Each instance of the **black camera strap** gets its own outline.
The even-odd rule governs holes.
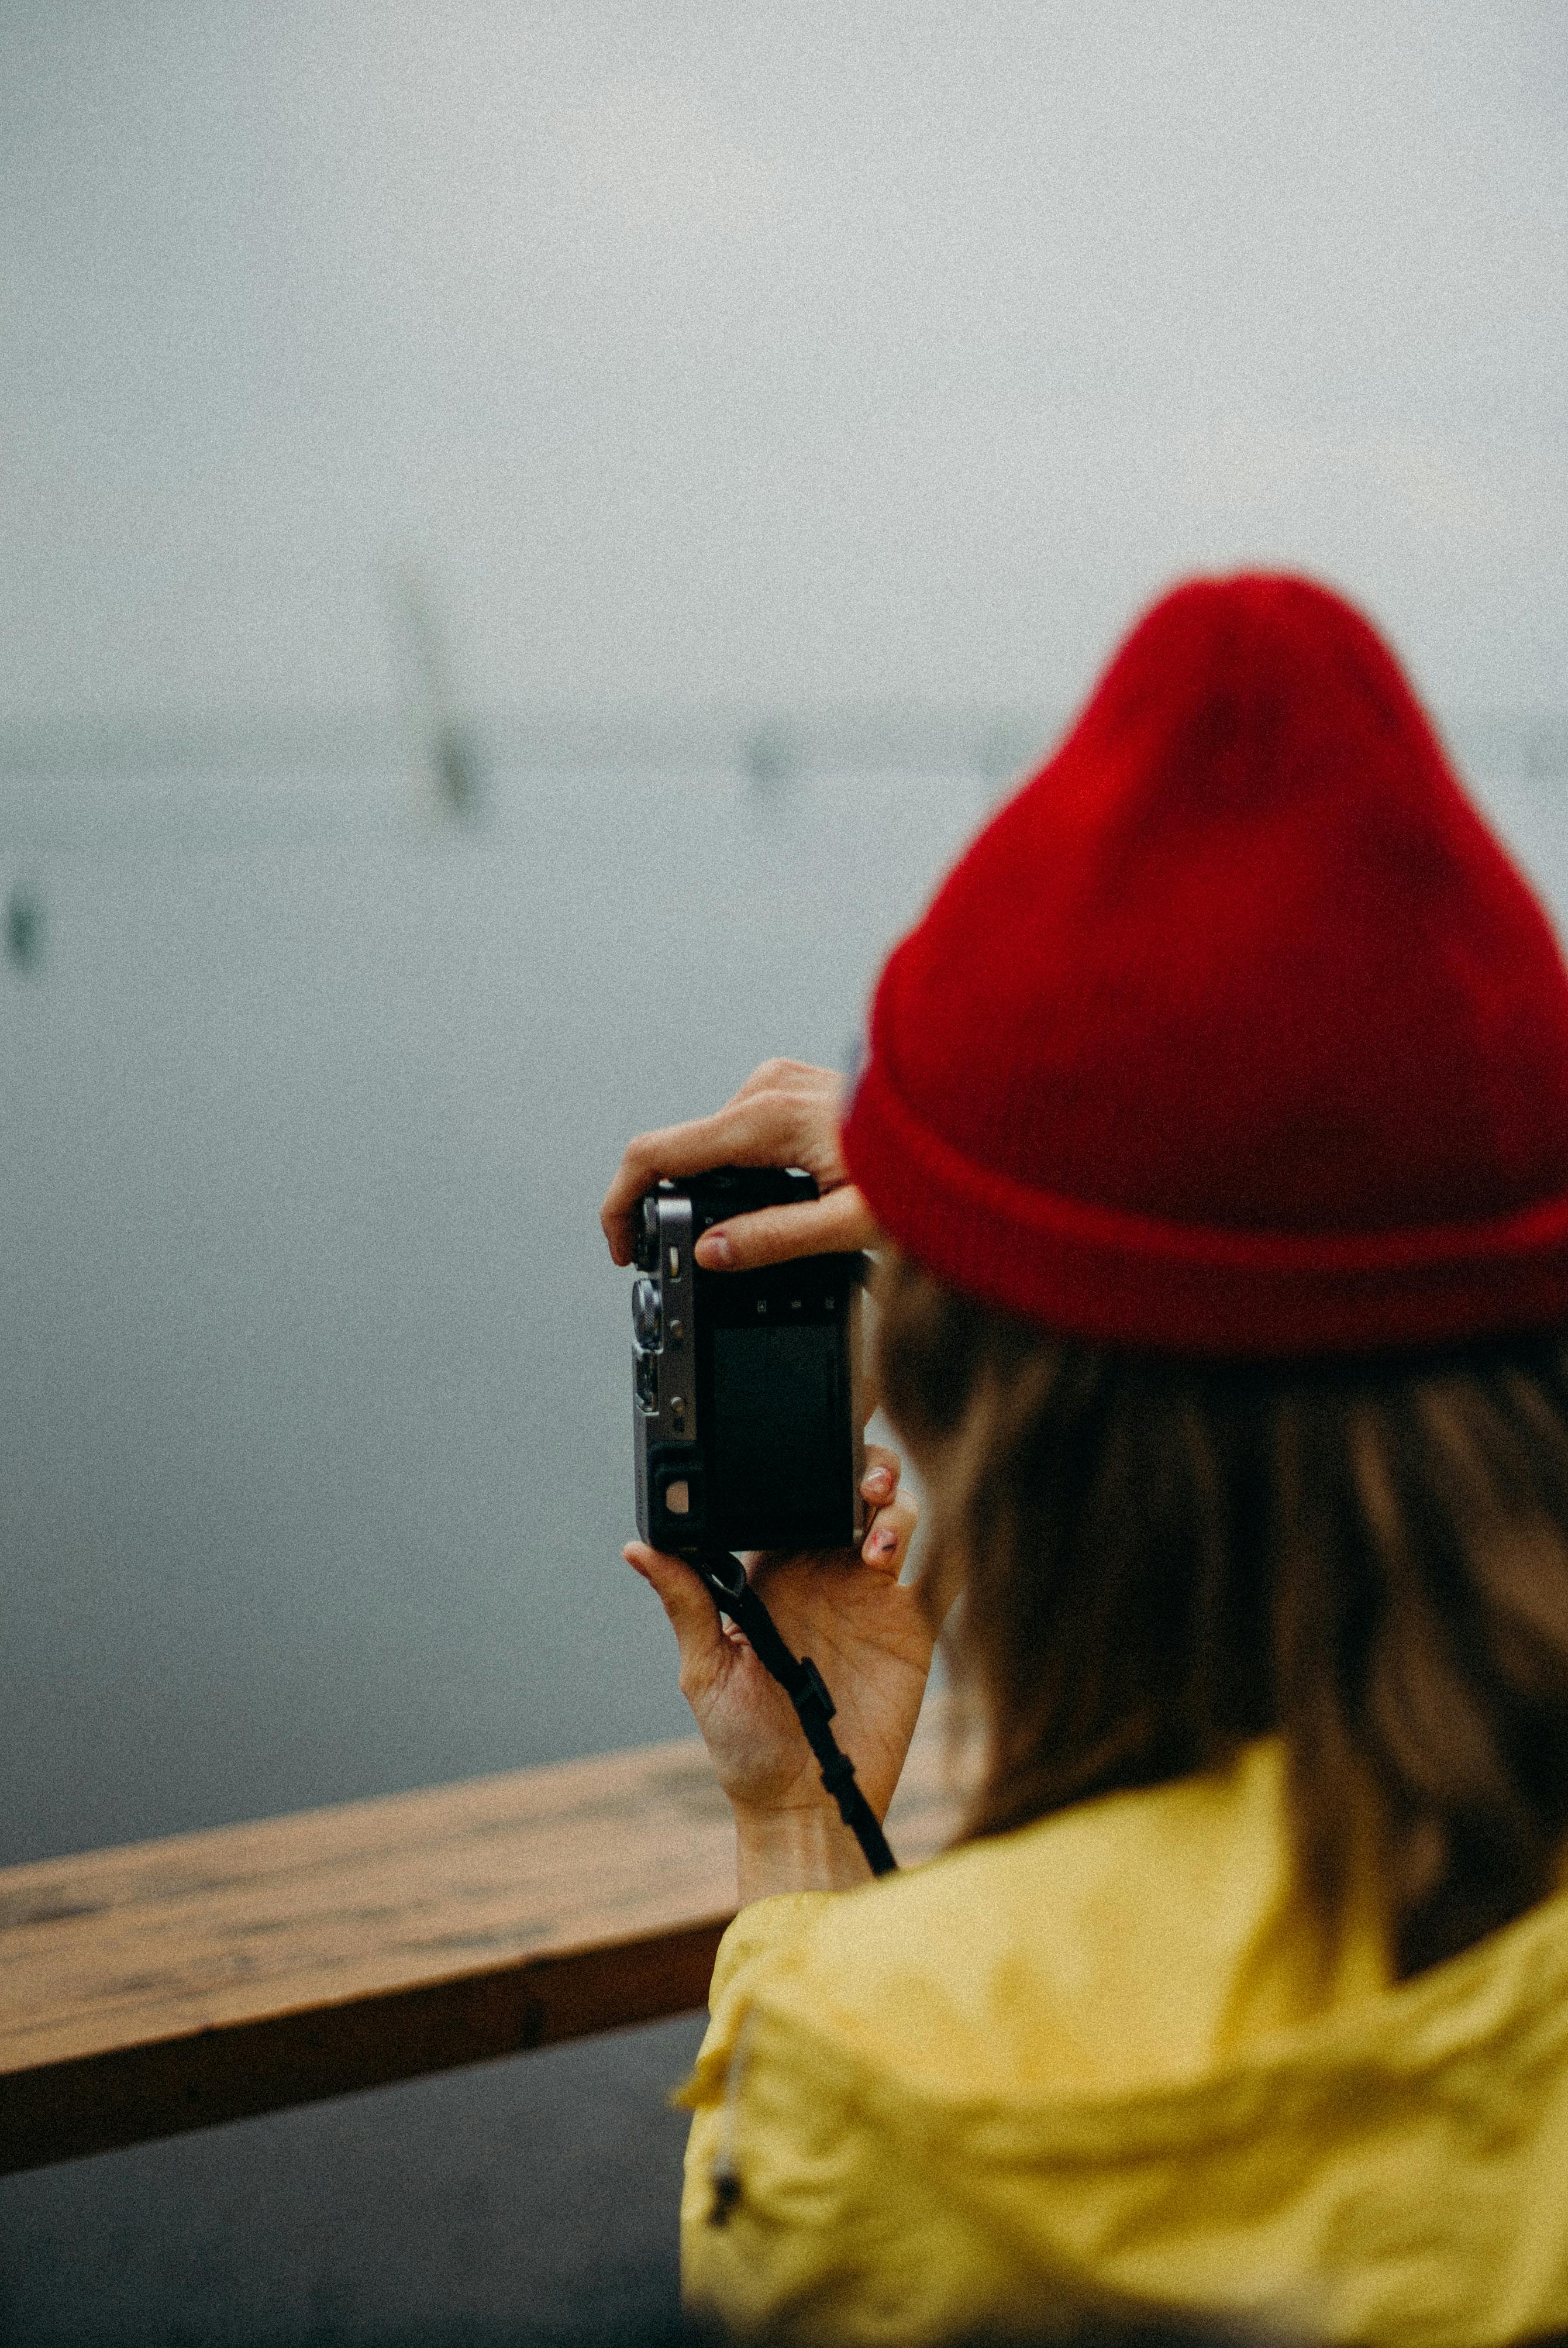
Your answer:
[[[896,1871],[897,1865],[881,1827],[856,1780],[854,1765],[836,1742],[829,1725],[836,1708],[820,1674],[810,1657],[796,1658],[784,1640],[762,1600],[752,1588],[741,1560],[723,1550],[709,1552],[692,1560],[719,1607],[736,1623],[764,1667],[787,1694],[821,1773],[822,1783],[837,1805],[843,1822],[853,1833],[875,1877]]]

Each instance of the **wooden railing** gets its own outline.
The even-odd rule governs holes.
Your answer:
[[[698,1742],[682,1742],[0,1870],[0,2173],[7,2173],[689,2011],[704,2003],[714,1949],[734,1905],[730,1815]],[[932,1704],[913,1746],[887,1828],[901,1860],[927,1857],[953,1830],[939,1715]]]

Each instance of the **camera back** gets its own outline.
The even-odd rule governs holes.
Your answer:
[[[853,1545],[865,1532],[861,1307],[866,1262],[859,1253],[814,1256],[752,1272],[709,1272],[694,1262],[695,1242],[712,1224],[759,1208],[816,1197],[809,1174],[769,1169],[722,1168],[694,1178],[663,1182],[644,1196],[639,1211],[633,1311],[634,1447],[637,1521],[641,1537],[662,1550],[691,1555],[717,1550],[827,1549]]]

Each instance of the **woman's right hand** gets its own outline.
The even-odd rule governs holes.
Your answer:
[[[712,1227],[696,1244],[695,1258],[708,1271],[744,1270],[804,1255],[860,1250],[876,1244],[876,1230],[862,1193],[848,1179],[838,1142],[845,1084],[837,1073],[781,1058],[760,1066],[723,1108],[712,1116],[639,1136],[629,1144],[601,1207],[601,1221],[614,1262],[624,1266],[633,1260],[633,1214],[641,1197],[661,1179],[702,1173],[721,1166],[800,1167],[818,1182],[818,1200],[750,1211]]]
[[[739,1899],[743,1902],[775,1892],[849,1887],[866,1880],[866,1863],[822,1782],[793,1707],[737,1628],[723,1623],[706,1585],[684,1560],[634,1541],[622,1553],[661,1599],[680,1646],[681,1682],[736,1819]],[[917,1517],[914,1500],[900,1490],[897,1455],[868,1445],[862,1491],[876,1510],[860,1548],[820,1554],[753,1557],[748,1576],[794,1653],[810,1655],[829,1686],[835,1706],[835,1732],[878,1818],[885,1814],[898,1779],[924,1695],[936,1633],[918,1587],[900,1579]]]

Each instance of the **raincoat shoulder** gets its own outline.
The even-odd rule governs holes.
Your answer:
[[[1266,1740],[1215,1776],[1106,1799],[848,1895],[806,1894],[757,1903],[735,1920],[714,1969],[711,2027],[685,2097],[694,2107],[682,2219],[685,2289],[733,2329],[833,2343],[935,2340],[984,2324],[1019,2325],[1109,2297],[1214,2308],[1320,2336],[1413,2348],[1477,2348],[1568,2325],[1568,1901],[1560,1895],[1462,1956],[1405,1985],[1391,1984],[1369,1894],[1328,1966],[1315,1960],[1290,1863],[1279,1749]]]

